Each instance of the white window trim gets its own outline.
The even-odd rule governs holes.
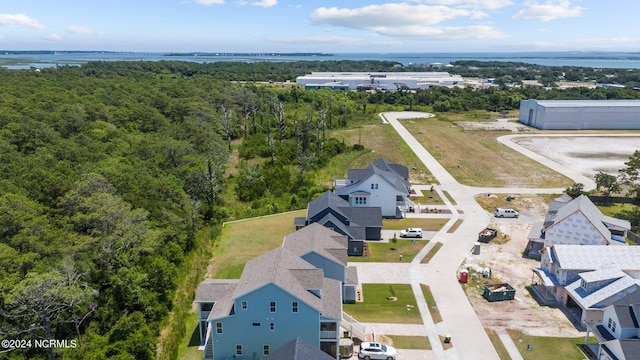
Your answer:
[[[242,344],[236,344],[236,349],[235,354],[241,356],[243,355],[243,348]],[[239,349],[239,353],[238,351]]]

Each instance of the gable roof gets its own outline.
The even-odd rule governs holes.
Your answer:
[[[378,158],[370,164],[364,169],[347,169],[347,178],[358,182],[339,189],[341,193],[348,193],[349,191],[343,189],[348,189],[359,186],[359,183],[365,181],[371,177],[377,175],[384,179],[389,184],[398,191],[402,193],[408,194],[411,186],[408,180],[409,174],[408,169],[406,166],[399,164],[394,164],[384,158]]]
[[[640,292],[640,286],[639,281],[628,276],[625,276],[591,293],[586,293],[581,286],[581,280],[578,280],[565,287],[567,291],[572,297],[577,302],[586,309],[589,308],[607,306],[620,301],[630,295],[635,294],[634,300]],[[625,302],[630,303],[631,300]]]
[[[622,360],[626,359],[630,360],[635,359],[640,359],[640,340],[636,339],[616,339],[614,340],[608,341],[602,344],[602,349],[611,357],[615,359],[619,359],[611,349],[619,348],[623,355]]]
[[[578,212],[582,213],[594,227],[604,238],[608,243],[611,239],[611,233],[603,223],[603,215],[590,199],[584,195],[580,195],[580,196],[570,201],[563,206],[558,208],[557,212],[551,221],[551,223],[545,224],[545,232],[570,216]]]
[[[347,265],[348,238],[346,236],[331,230],[318,223],[314,223],[286,236],[283,241],[283,246],[299,256],[307,255],[311,252],[315,252],[328,259],[345,266]]]
[[[239,280],[206,280],[201,283],[196,294],[196,302],[215,302],[214,306],[209,316],[209,320],[229,316],[232,312],[235,299],[242,296],[270,285],[274,285],[315,309],[324,316],[331,318],[341,318],[341,285],[339,281],[325,278],[323,270],[315,267],[284,247],[280,247],[248,261]],[[318,289],[322,292],[320,298],[310,292],[311,289]]]
[[[579,270],[616,269],[627,271],[640,270],[640,246],[623,246],[591,245],[587,246],[579,245],[555,245],[550,247],[549,246],[551,259],[563,270]]]
[[[613,309],[618,319],[618,322],[621,328],[639,328],[637,314],[637,305],[614,305]]]
[[[285,344],[261,359],[265,360],[335,360],[334,358],[306,342],[298,336],[296,338]]]
[[[339,233],[343,234],[352,239],[357,239],[361,240],[366,239],[366,228],[377,227],[382,227],[382,211],[380,207],[359,207],[355,208],[351,207],[347,201],[331,191],[327,191],[317,198],[308,203],[307,216],[307,222],[318,223],[326,227],[332,228]]]

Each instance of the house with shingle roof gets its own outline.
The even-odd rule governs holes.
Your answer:
[[[355,266],[348,266],[347,257],[348,238],[344,235],[331,230],[317,223],[314,223],[290,234],[285,237],[282,246],[290,250],[297,255],[314,266],[323,270],[326,277],[340,281],[342,285],[342,298],[344,303],[355,303],[356,299],[356,288],[358,284],[357,270]]]
[[[347,179],[335,180],[335,193],[348,202],[350,206],[358,208],[379,207],[383,217],[394,218],[402,218],[407,211],[415,207],[410,199],[411,187],[409,180],[409,172],[406,166],[399,164],[394,164],[384,158],[379,158],[363,169],[348,169]]]
[[[550,203],[544,222],[534,223],[528,236],[529,241],[524,253],[530,257],[540,259],[540,252],[543,248],[559,244],[570,245],[626,245],[625,239],[630,228],[630,221],[618,219],[603,215],[588,197],[583,195],[573,199],[565,193]]]
[[[294,224],[297,230],[314,223],[318,223],[329,229],[346,236],[348,240],[348,255],[362,255],[363,240],[381,240],[382,216],[380,207],[353,207],[345,200],[331,191],[327,191],[317,198],[309,202],[308,204],[306,217],[295,217]]]
[[[534,292],[541,298],[546,299],[551,298],[556,305],[566,308],[581,324],[596,321],[602,318],[603,309],[611,305],[619,305],[640,303],[640,247],[634,246],[580,245],[553,245],[542,250],[540,267],[533,269],[536,280],[533,287]]]
[[[611,305],[605,308],[602,314],[602,318],[597,321],[587,322],[587,330],[585,338],[585,344],[589,344],[589,336],[593,333],[598,341],[598,345],[589,345],[599,359],[622,360],[620,359],[640,359],[640,303],[635,303],[626,305]]]
[[[282,346],[263,358],[263,360],[330,360],[335,359],[326,353],[307,343],[298,337]]]
[[[342,315],[342,285],[340,281],[326,276],[322,268],[318,268],[302,258],[293,251],[283,246],[266,253],[247,262],[240,279],[228,280],[211,279],[203,281],[197,288],[195,300],[199,311],[201,343],[203,347],[205,360],[218,360],[250,358],[260,358],[283,346],[297,337],[336,358],[339,341],[339,332]]]

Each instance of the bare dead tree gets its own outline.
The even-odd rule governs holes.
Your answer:
[[[228,149],[231,150],[231,140],[233,133],[233,109],[228,109],[225,105],[221,105],[221,110],[222,114],[221,123],[226,136],[228,145]]]

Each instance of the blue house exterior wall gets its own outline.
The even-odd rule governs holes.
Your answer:
[[[269,345],[271,352],[298,336],[310,344],[320,347],[320,315],[318,311],[273,284],[269,284],[243,296],[237,298],[235,302],[235,314],[222,319],[211,320],[211,326],[213,330],[213,340],[214,360],[233,360],[252,359],[259,359],[263,357],[263,345]],[[216,334],[216,322],[221,322],[223,327],[223,334]],[[276,313],[270,313],[270,301],[276,301]],[[292,313],[292,301],[298,301],[298,313]],[[236,345],[242,345],[244,355],[236,355]],[[243,310],[241,304],[244,300],[248,303],[247,309]],[[270,331],[270,323],[275,323],[275,331]],[[261,323],[259,327],[251,325],[254,323]],[[318,326],[309,326],[316,323]]]
[[[317,268],[323,269],[325,277],[337,280],[343,283],[345,282],[345,274],[344,265],[334,262],[314,252],[310,252],[312,253],[305,254],[302,258]]]

